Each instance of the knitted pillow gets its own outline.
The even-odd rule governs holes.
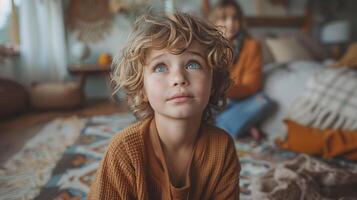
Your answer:
[[[66,83],[43,83],[33,84],[31,88],[31,104],[33,108],[38,109],[70,109],[80,105],[82,101],[83,94],[79,83],[73,82],[68,82]]]
[[[342,67],[338,68],[328,67],[314,74],[306,83],[306,89],[302,95],[291,104],[287,114],[287,118],[291,119],[303,125],[320,129],[334,129],[353,130],[357,130],[357,93],[355,92],[357,87],[357,70]]]

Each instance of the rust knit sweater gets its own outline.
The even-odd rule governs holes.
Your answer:
[[[250,96],[256,93],[261,89],[262,83],[262,53],[261,46],[259,42],[248,36],[244,41],[242,49],[239,57],[232,67],[231,74],[231,78],[233,83],[228,91],[227,97],[235,99],[242,99]]]
[[[171,184],[164,156],[154,120],[148,119],[130,126],[122,131],[114,137],[105,155],[97,172],[97,177],[91,188],[88,199],[163,199],[239,199],[239,180],[240,166],[238,158],[236,154],[232,138],[222,130],[215,127],[206,125],[201,127],[195,145],[192,159],[185,178],[185,183],[182,187],[178,188]]]

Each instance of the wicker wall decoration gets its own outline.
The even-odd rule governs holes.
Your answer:
[[[70,30],[74,32],[77,36],[78,40],[88,43],[96,42],[104,38],[105,35],[111,30],[112,26],[112,21],[113,17],[109,7],[109,0],[70,0],[66,12],[66,22]]]
[[[152,0],[109,0],[110,10],[115,13],[122,12],[136,12],[145,11],[146,6],[150,5]]]

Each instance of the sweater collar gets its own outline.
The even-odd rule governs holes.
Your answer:
[[[172,185],[170,179],[168,170],[161,142],[159,136],[154,118],[152,118],[150,123],[149,132],[150,139],[152,150],[155,155],[156,160],[155,165],[156,163],[155,169],[161,169],[164,174],[165,178],[165,182],[168,183],[168,187],[170,188],[171,194],[173,198],[183,197],[187,195],[190,189],[191,183],[190,178],[190,174],[191,168],[195,162],[197,155],[202,155],[199,153],[204,151],[203,143],[205,145],[204,138],[205,138],[202,133],[202,128],[200,128],[195,142],[193,151],[188,166],[185,177],[185,182],[184,186],[178,188]],[[162,177],[158,177],[159,179],[164,178]]]

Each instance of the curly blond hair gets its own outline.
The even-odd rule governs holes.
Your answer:
[[[233,51],[229,43],[213,24],[188,14],[178,12],[170,15],[165,15],[161,14],[157,15],[148,14],[140,17],[136,20],[133,30],[127,42],[122,51],[122,54],[114,60],[113,65],[114,70],[111,76],[114,87],[114,94],[122,88],[126,93],[129,106],[136,116],[140,119],[144,119],[153,115],[153,111],[144,93],[143,76],[146,56],[149,50],[156,49],[156,50],[167,49],[174,54],[181,54],[195,41],[204,46],[207,50],[205,55],[208,65],[213,69],[213,82],[209,102],[203,114],[203,121],[212,122],[214,112],[222,109],[226,102],[226,92],[230,84],[229,71],[229,67],[232,63]]]

